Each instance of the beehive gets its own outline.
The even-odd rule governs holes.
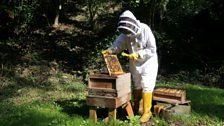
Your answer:
[[[119,61],[116,55],[103,55],[104,60],[108,71],[110,73],[106,74],[101,74],[103,73],[91,75],[90,74],[88,84],[88,88],[87,105],[94,106],[105,107],[112,108],[116,108],[120,106],[131,99],[131,77],[130,73],[124,73]]]
[[[88,88],[87,105],[95,106],[112,108],[116,108],[123,104],[131,99],[131,80],[130,73],[125,73],[123,74],[114,76],[110,76],[105,74],[98,74],[92,75],[89,77]]]
[[[153,93],[153,100],[157,101],[168,102],[166,103],[177,104],[182,104],[189,103],[190,101],[186,99],[186,91],[182,89],[171,88],[165,87],[159,87],[155,89]]]
[[[134,116],[130,101],[131,99],[131,77],[130,73],[124,73],[116,55],[103,55],[104,60],[108,71],[110,73],[103,74],[103,73],[91,75],[89,76],[88,87],[87,105],[90,106],[89,109],[89,113],[90,119],[92,119],[95,123],[97,120],[97,108],[101,107],[104,108],[108,108],[108,114],[109,120],[116,120],[116,116],[117,108],[122,106],[122,108],[124,107],[127,112],[128,116]]]

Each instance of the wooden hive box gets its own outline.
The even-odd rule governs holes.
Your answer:
[[[87,105],[92,106],[104,107],[111,108],[116,108],[127,102],[131,100],[131,77],[130,73],[124,73],[116,55],[104,55],[103,53],[103,56],[107,69],[109,73],[107,74],[98,74],[90,75],[89,78],[88,84],[88,88]]]
[[[120,97],[110,97],[94,96],[87,96],[87,105],[90,106],[94,106],[104,108],[117,108],[123,105],[123,104],[128,103],[131,99],[131,94],[129,91],[129,93],[124,95]]]
[[[186,100],[186,91],[182,89],[169,88],[165,87],[158,87],[160,88],[156,88],[153,93],[153,100],[157,101],[168,102],[166,103],[177,104],[185,104],[191,102],[188,100]]]
[[[130,73],[126,73],[118,75],[110,76],[106,74],[98,74],[92,75],[89,77],[88,88],[87,105],[94,106],[104,107],[111,108],[116,108],[125,103],[131,99],[131,77]]]

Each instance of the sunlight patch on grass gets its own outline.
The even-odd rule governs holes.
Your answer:
[[[187,119],[179,119],[182,120],[190,120],[195,126],[195,124],[200,125],[209,125],[224,124],[224,113],[223,115],[224,109],[224,90],[219,88],[209,87],[204,86],[200,85],[185,83],[176,82],[162,83],[161,82],[157,84],[157,86],[161,86],[177,88],[185,89],[187,94],[187,100],[191,100],[191,102],[190,104],[192,109],[192,113],[191,116],[187,117],[185,118]],[[188,123],[185,121],[185,125],[186,124]]]
[[[61,107],[56,105],[57,104],[45,104],[34,103],[30,104],[21,106],[10,106],[6,107],[5,105],[5,109],[8,109],[8,111],[5,116],[1,115],[0,122],[1,125],[10,126],[30,126],[28,125],[37,126],[64,126],[62,125],[68,126],[76,124],[81,124],[83,119],[82,117],[76,115],[76,116],[71,117],[69,116],[65,113],[61,112],[62,108]]]

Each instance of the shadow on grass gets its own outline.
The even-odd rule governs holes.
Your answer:
[[[56,101],[55,103],[59,105],[61,108],[62,106],[62,112],[64,112],[69,115],[72,116],[77,115],[82,116],[82,117],[87,119],[88,117],[89,119],[89,107],[86,103],[86,100],[73,99],[71,100],[64,100]],[[106,108],[98,108],[97,111],[97,116],[98,120],[102,120],[106,118],[107,116],[108,118],[108,109]],[[123,120],[127,119],[126,117],[128,116],[126,111],[122,107],[118,107],[120,108],[117,108],[117,119]]]
[[[58,105],[62,108],[62,112],[63,112],[71,116],[75,115],[79,115],[83,117],[87,117],[86,118],[88,117],[88,110],[89,110],[85,100],[76,99],[73,99],[69,100],[59,100],[55,102]]]
[[[22,89],[26,87],[41,89],[46,90],[46,91],[49,90],[53,90],[54,88],[54,86],[50,83],[45,83],[47,82],[41,83],[39,83],[32,80],[32,78],[18,77],[13,77],[15,78],[11,79],[9,77],[10,81],[6,81],[8,80],[6,79],[2,81],[1,82],[0,87],[1,85],[0,90],[0,103],[3,100],[5,100],[9,98],[11,98],[15,96],[19,96],[22,93],[21,90]],[[46,75],[45,77],[47,77]]]
[[[189,100],[191,100],[191,106],[193,111],[199,114],[203,115],[207,115],[212,117],[216,117],[222,120],[224,120],[224,113],[223,115],[224,109],[224,90],[220,89],[206,88],[200,88],[190,87],[187,91],[187,95]]]

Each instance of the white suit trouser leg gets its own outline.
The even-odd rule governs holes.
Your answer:
[[[136,74],[136,72],[133,76],[134,85],[134,89],[143,89],[143,92],[153,92],[156,82],[157,73],[157,69],[156,71],[151,71],[154,73],[140,74]]]

